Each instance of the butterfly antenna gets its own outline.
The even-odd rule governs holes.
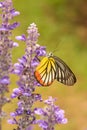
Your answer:
[[[56,49],[51,52],[54,53],[59,49]]]
[[[55,44],[55,49],[51,52],[54,53],[57,51],[58,51],[58,47],[60,44],[61,43],[59,39],[59,42]]]

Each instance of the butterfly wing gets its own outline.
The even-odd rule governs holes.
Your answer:
[[[51,84],[53,84],[51,83],[55,80],[56,76],[56,69],[55,60],[52,58],[44,57],[41,61],[40,63],[37,67],[34,74],[35,74],[35,76],[38,82],[43,86],[49,86]]]
[[[59,58],[55,56],[52,57],[55,59],[56,63],[56,79],[60,82],[64,84],[69,86],[74,85],[75,81],[76,83],[76,78],[74,74],[71,70],[66,64],[64,61]]]

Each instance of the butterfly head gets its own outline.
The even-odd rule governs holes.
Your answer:
[[[53,53],[51,52],[47,54],[47,57],[49,57],[53,56]]]

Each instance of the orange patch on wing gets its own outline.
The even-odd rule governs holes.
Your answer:
[[[43,81],[41,76],[39,72],[37,71],[35,71],[35,76],[38,82],[43,86],[47,86],[51,85],[53,81],[52,82],[46,83]]]
[[[44,86],[44,84],[43,80],[42,80],[40,75],[38,71],[35,71],[35,76],[39,83]]]
[[[41,77],[38,71],[35,71],[35,76],[38,81],[40,81]]]

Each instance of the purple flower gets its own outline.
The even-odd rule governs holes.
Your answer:
[[[41,108],[35,108],[34,110],[35,114],[40,115],[46,115],[46,112]]]
[[[46,48],[47,47],[42,46],[40,48],[39,46],[36,50],[36,54],[39,56],[45,56],[46,54],[46,50],[45,52]]]
[[[17,116],[16,112],[12,112],[11,114],[10,112],[10,116],[14,117]]]
[[[15,37],[17,40],[26,41],[26,36],[24,34],[21,36],[17,36]]]
[[[16,9],[12,9],[11,11],[10,9],[10,13],[14,16],[16,16],[20,14],[20,12],[15,10]]]
[[[39,120],[38,122],[39,126],[45,130],[47,129],[48,130],[48,126],[49,126],[48,122],[47,122],[43,120]],[[49,130],[50,130],[50,129],[49,128]]]
[[[8,29],[2,26],[1,28],[0,26],[0,31],[8,31]]]
[[[1,80],[0,78],[0,84],[6,85],[10,84],[10,81],[8,76],[4,76],[4,78],[3,76]]]
[[[14,23],[9,25],[8,28],[9,30],[13,30],[14,29],[20,25],[18,22],[14,22]]]
[[[26,130],[33,130],[33,126],[29,126],[29,128],[28,126]]]
[[[17,124],[16,120],[14,119],[9,119],[8,122],[10,124]]]
[[[19,96],[18,95],[20,96],[22,92],[19,88],[15,88],[14,90],[13,88],[13,94],[12,92],[11,98],[15,98]]]
[[[34,68],[35,67],[39,64],[39,62],[37,58],[38,57],[34,57],[32,60],[31,64]]]
[[[20,45],[16,42],[13,42],[13,47],[18,47]]]
[[[3,2],[0,2],[0,8],[4,7],[3,6]]]
[[[56,100],[56,98],[52,98],[51,96],[46,100],[44,102],[45,104],[50,105],[54,104],[54,103]]]

